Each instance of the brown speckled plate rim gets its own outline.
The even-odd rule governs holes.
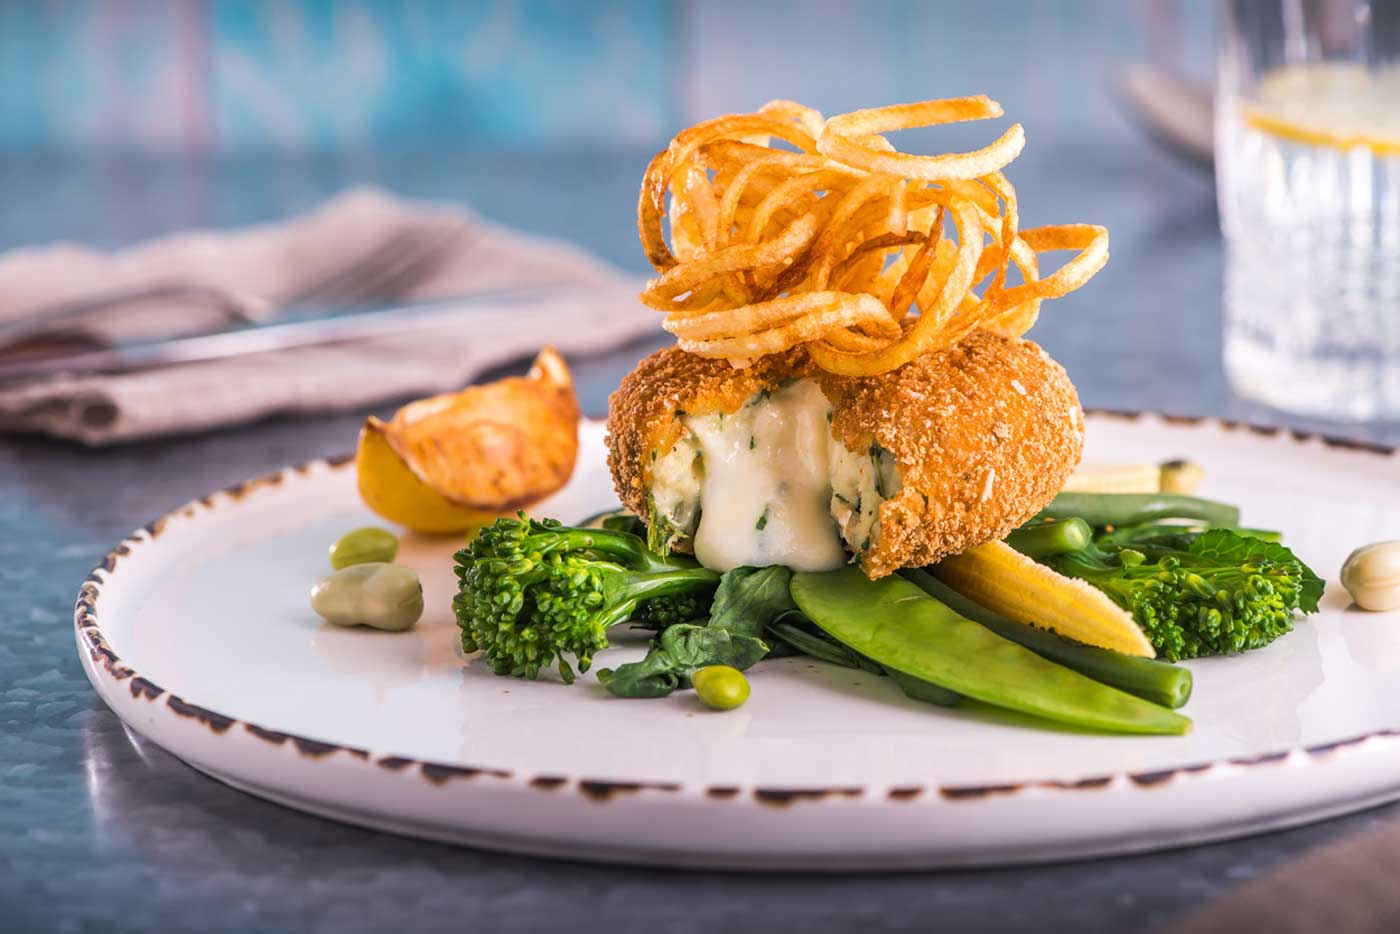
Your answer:
[[[485,777],[516,783],[533,792],[556,793],[570,787],[587,800],[602,802],[636,792],[681,793],[687,790],[681,783],[601,780],[550,774],[526,776],[498,767],[439,763],[395,755],[377,755],[366,749],[322,741],[266,728],[190,703],[128,667],[107,642],[99,623],[98,606],[104,585],[123,557],[158,538],[171,518],[191,518],[217,508],[221,500],[236,502],[265,488],[280,486],[289,475],[305,476],[317,469],[339,470],[354,462],[353,455],[310,461],[229,487],[191,502],[143,526],[114,547],[85,580],[75,604],[75,624],[80,642],[94,662],[92,670],[112,679],[114,689],[125,683],[133,698],[164,703],[173,714],[203,724],[217,737],[239,728],[268,744],[292,747],[303,757],[317,761],[339,753],[395,773],[416,770],[422,780],[440,786],[453,779]],[[884,790],[888,801],[907,802],[927,798],[949,802],[968,802],[1029,791],[1076,792],[1100,790],[1117,784],[1146,789],[1163,786],[1188,776],[1203,776],[1221,767],[1253,768],[1281,764],[1298,757],[1318,760],[1374,740],[1392,740],[1400,735],[1400,729],[1386,728],[1318,745],[1295,747],[1252,757],[1224,759],[1154,771],[1108,774],[1067,781],[1033,780],[999,785],[901,785]],[[1287,437],[1298,443],[1319,442],[1329,447],[1400,460],[1400,448],[1281,427],[1211,417],[1109,409],[1088,409],[1087,416],[1132,421],[1152,416],[1171,426],[1216,428],[1229,432],[1245,431],[1267,437]],[[757,803],[781,808],[796,803],[866,798],[873,790],[857,786],[827,787],[753,787],[746,794]],[[713,802],[741,801],[747,790],[731,784],[700,788],[699,795]]]

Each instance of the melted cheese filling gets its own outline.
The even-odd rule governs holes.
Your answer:
[[[740,566],[784,565],[799,571],[833,570],[848,562],[847,544],[858,554],[878,540],[878,506],[898,489],[899,479],[891,456],[877,448],[856,454],[832,437],[829,425],[831,407],[815,381],[798,380],[770,394],[763,392],[734,414],[682,415],[685,435],[653,464],[651,494],[655,514],[692,539],[695,555],[704,566],[721,571]]]

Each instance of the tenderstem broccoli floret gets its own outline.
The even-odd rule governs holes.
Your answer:
[[[642,538],[624,531],[569,527],[549,518],[538,522],[520,513],[517,518],[502,518],[483,529],[470,544],[455,555],[459,591],[453,602],[464,651],[481,651],[495,673],[535,678],[541,669],[556,664],[563,680],[571,683],[576,674],[567,657],[572,656],[580,671],[588,671],[593,655],[608,646],[607,629],[640,614],[648,620],[671,622],[704,616],[720,576],[681,556],[662,557],[648,550]]]
[[[1116,552],[1094,547],[1041,559],[1060,573],[1088,581],[1130,612],[1161,656],[1172,661],[1209,655],[1236,653],[1265,646],[1292,629],[1295,611],[1316,612],[1323,582],[1284,546],[1216,528],[1195,536],[1182,548],[1127,541]]]

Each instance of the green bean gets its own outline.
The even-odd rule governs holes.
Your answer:
[[[1035,559],[1081,550],[1093,541],[1093,530],[1082,518],[1074,517],[1063,521],[1043,522],[1033,522],[1011,532],[1005,539],[1006,543],[1028,557]]]
[[[1193,678],[1189,669],[1158,660],[1136,657],[1102,648],[1089,646],[1068,640],[1051,632],[1020,623],[999,615],[970,600],[925,570],[913,569],[899,572],[929,595],[965,618],[980,623],[998,635],[1029,649],[1044,658],[1062,665],[1100,682],[1170,708],[1178,708],[1186,703],[1192,692]]]
[[[780,637],[764,640],[768,646],[768,652],[763,656],[763,660],[800,656],[806,654]],[[776,635],[769,631],[768,635]]]
[[[795,603],[814,624],[844,645],[890,668],[980,701],[1069,724],[1110,732],[1145,734],[1183,734],[1190,728],[1190,720],[1168,709],[1107,686],[1047,660],[951,610],[910,581],[895,575],[871,582],[859,569],[849,567],[829,573],[794,573],[790,587]]]
[[[824,635],[813,634],[780,620],[769,624],[767,631],[806,655],[846,667],[862,670],[872,674],[885,675],[888,670]],[[791,614],[801,618],[795,609]]]
[[[945,707],[955,707],[962,699],[962,695],[933,683],[903,673],[895,669],[886,667],[885,672],[904,694],[911,699]]]
[[[1233,526],[1239,523],[1239,509],[1232,505],[1178,494],[1162,493],[1096,493],[1062,492],[1036,518],[1063,519],[1079,517],[1095,527],[1131,525],[1168,518],[1201,520],[1213,526]]]
[[[813,658],[843,667],[857,669],[861,667],[854,653],[842,645],[804,631],[788,623],[777,622],[769,624],[766,630],[802,653]]]

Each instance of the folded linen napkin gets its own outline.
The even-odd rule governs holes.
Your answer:
[[[534,352],[546,342],[566,355],[596,352],[659,331],[659,318],[637,302],[638,284],[573,246],[509,231],[456,207],[405,202],[379,191],[360,189],[343,194],[312,213],[286,222],[228,232],[185,232],[110,254],[66,244],[18,250],[0,257],[0,322],[95,293],[161,283],[196,283],[249,297],[243,308],[253,317],[274,317],[280,302],[365,256],[391,236],[415,228],[451,235],[450,246],[424,275],[384,301],[420,301],[550,284],[572,286],[570,299],[504,309],[470,308],[430,329],[348,344],[286,350],[119,375],[68,377],[0,389],[0,430],[46,434],[94,445],[210,429],[279,414],[354,409],[386,400],[458,389],[484,370]],[[103,341],[159,338],[208,330],[221,321],[212,305],[187,299],[150,299],[64,328]]]

